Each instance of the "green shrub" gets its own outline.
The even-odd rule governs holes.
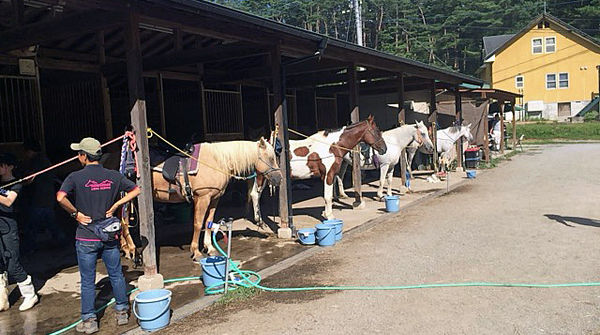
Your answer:
[[[593,110],[592,110],[588,112],[584,115],[584,121],[593,121],[598,119],[599,114],[597,111]]]

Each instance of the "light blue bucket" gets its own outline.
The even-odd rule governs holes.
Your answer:
[[[316,231],[316,240],[319,246],[333,246],[336,240],[335,237],[335,226],[331,224],[322,224],[324,223],[315,225]]]
[[[339,219],[333,219],[329,220],[325,220],[321,222],[324,224],[331,224],[335,226],[335,240],[338,241],[342,239],[343,229],[343,220]]]
[[[133,311],[138,320],[140,327],[146,331],[154,331],[165,327],[169,324],[170,318],[170,305],[172,292],[165,289],[155,289],[142,292],[135,297],[133,305]]]
[[[386,211],[389,212],[398,212],[399,210],[399,196],[395,195],[391,195],[393,196],[385,196]]]
[[[201,259],[200,262],[202,269],[202,280],[205,287],[209,287],[215,285],[223,284],[225,280],[226,262],[226,258],[222,256],[212,256],[205,258]]]
[[[467,178],[472,179],[476,177],[476,170],[466,170],[466,174]]]
[[[302,228],[304,229],[299,229],[297,232],[298,239],[302,244],[306,245],[310,245],[315,244],[315,235],[316,229],[314,228]]]

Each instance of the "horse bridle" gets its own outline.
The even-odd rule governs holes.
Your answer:
[[[365,130],[362,135],[361,138],[363,138],[367,131],[375,138],[377,138],[377,136],[374,132],[374,131],[369,122],[369,120],[362,121],[366,123],[368,128],[366,129]],[[370,145],[372,147],[376,145],[380,142],[384,141],[383,137],[380,134],[379,138],[380,139],[374,142],[374,143]]]
[[[258,172],[262,175],[268,178],[268,175],[273,172],[282,170],[280,168],[276,168],[274,167],[268,162],[263,159],[260,154],[260,150],[258,148],[258,159],[265,164],[268,168],[265,172]]]
[[[416,133],[417,137],[416,142],[420,145],[418,146],[422,146],[424,141],[420,131],[418,127],[416,127]],[[407,145],[407,147],[411,145],[415,140],[414,135],[411,140]]]

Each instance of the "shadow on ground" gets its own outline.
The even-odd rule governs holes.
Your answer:
[[[596,227],[600,227],[600,220],[578,217],[564,216],[552,214],[544,214],[544,216],[551,220],[553,220],[562,224],[569,227],[576,227],[568,222],[574,223],[579,225],[583,225]]]

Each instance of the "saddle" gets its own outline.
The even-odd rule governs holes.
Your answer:
[[[369,165],[373,164],[372,159],[372,153],[371,155],[372,150],[370,146],[367,144],[362,142],[360,143],[360,147],[361,155],[364,157],[365,161],[365,165]]]
[[[174,152],[167,149],[154,148],[150,152],[150,158],[152,169],[155,171],[160,171],[164,179],[169,182],[169,192],[178,192],[170,186],[172,185],[178,185],[182,190],[182,194],[188,203],[193,201],[193,195],[189,180],[189,174],[196,174],[198,170],[197,161],[189,158],[188,156],[178,152]],[[184,151],[191,155],[197,159],[199,155],[200,148],[200,144],[187,144]],[[183,174],[184,183],[183,188],[179,180],[179,176]],[[162,168],[156,167],[163,162]]]

